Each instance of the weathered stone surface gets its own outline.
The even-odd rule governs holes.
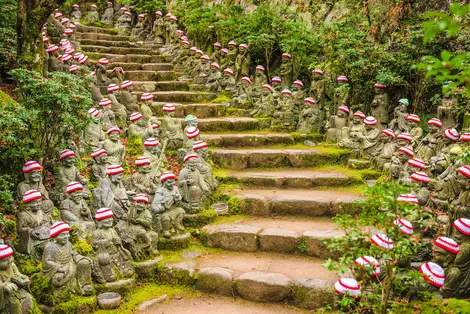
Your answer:
[[[310,310],[317,309],[324,306],[333,304],[335,300],[335,293],[332,287],[333,287],[334,282],[332,281],[317,279],[299,279],[294,282],[293,289],[293,296],[292,303],[296,306]]]
[[[279,144],[286,144],[286,145],[294,143],[294,139],[292,135],[285,133],[266,134],[236,133],[231,134],[203,134],[202,137],[208,144],[212,146],[225,147],[256,147]]]
[[[244,194],[240,206],[240,210],[244,213],[255,216],[270,216],[270,210],[269,203],[266,197],[254,194]]]
[[[134,86],[133,84],[134,91],[144,92],[165,91],[187,91],[189,88],[189,84],[185,82],[175,81],[134,81]],[[151,75],[150,79],[155,79],[160,72],[156,72],[152,71],[152,75]],[[159,115],[162,115],[162,112],[160,110]]]
[[[143,70],[148,71],[170,71],[171,69],[171,64],[169,63],[147,63],[141,65]]]
[[[78,23],[75,25],[76,27],[77,32],[90,33],[100,33],[105,34],[118,35],[119,31],[115,29],[110,28],[106,28],[89,26]]]
[[[259,233],[260,249],[264,251],[268,251],[284,253],[290,253],[295,251],[300,241],[300,237],[298,233],[293,231],[281,229],[273,228],[265,229]]]
[[[312,231],[307,231],[303,233],[302,237],[306,246],[306,254],[323,259],[334,258],[338,257],[339,253],[330,250],[322,241],[330,239],[337,237],[341,237],[345,234],[341,231],[335,230],[322,231],[316,230],[310,230]]]
[[[198,126],[201,131],[209,132],[214,131],[231,131],[244,130],[242,131],[254,130],[258,128],[259,124],[257,119],[245,117],[237,118],[224,117],[222,118],[198,119]]]
[[[135,285],[134,279],[130,278],[131,279],[124,279],[113,282],[106,283],[101,285],[95,285],[95,289],[96,289],[98,293],[105,292],[116,292],[122,295],[125,295],[134,289]]]
[[[143,311],[159,303],[163,302],[168,299],[167,293],[157,298],[145,301],[140,304],[137,309],[139,311]]]
[[[129,80],[136,81],[151,81],[156,79],[156,73],[158,72],[153,71],[135,70],[133,71],[126,71],[125,74],[125,78]],[[108,70],[108,75],[109,77],[112,72],[112,70]],[[157,82],[152,82],[155,83]],[[138,89],[133,89],[136,90]]]
[[[255,252],[258,246],[257,235],[261,229],[260,228],[246,225],[230,224],[222,224],[220,225],[210,225],[203,228],[203,232],[206,234],[207,240],[207,245],[210,247],[216,247],[234,251]]]
[[[198,103],[196,102],[209,101],[216,97],[216,93],[199,92],[179,91],[166,91],[164,92],[153,92],[154,100],[158,102],[191,102]],[[140,100],[140,97],[143,92],[133,92],[132,94],[136,95]],[[168,80],[168,78],[165,79]]]
[[[225,268],[217,267],[208,267],[200,270],[198,274],[198,280],[196,284],[197,289],[209,293],[215,293],[219,295],[226,296],[233,296],[233,271],[229,269]]]
[[[191,237],[189,233],[185,233],[180,235],[174,236],[168,239],[166,238],[159,238],[158,249],[161,250],[178,250],[183,249],[188,247],[191,239]]]
[[[356,169],[366,169],[370,168],[371,164],[369,160],[357,159],[349,159],[347,163],[347,165],[349,168]]]
[[[81,45],[90,46],[94,46],[115,47],[135,47],[138,45],[134,44],[136,43],[123,41],[103,40],[84,39],[80,39],[79,41]],[[141,67],[140,63],[139,65],[139,69]]]
[[[291,286],[292,282],[290,278],[284,274],[276,273],[254,271],[252,272],[248,272],[237,278],[235,283],[236,291],[244,298],[251,301],[260,302],[280,302],[287,298],[291,293]]]
[[[161,267],[160,267],[156,278],[159,283],[177,285],[193,285],[195,282],[195,270],[197,267],[197,263],[192,261],[183,261],[181,262],[167,263]]]
[[[83,51],[92,52],[121,55],[136,54],[149,54],[149,55],[153,54],[152,50],[151,49],[141,48],[135,48],[117,47],[109,46],[111,47],[101,46],[82,45],[81,48]]]
[[[162,255],[151,260],[138,263],[135,263],[134,267],[139,279],[150,279],[154,277],[155,275],[156,270],[158,262],[159,262],[163,259]]]
[[[80,33],[76,32],[76,38],[79,39],[99,40],[116,41],[127,42],[131,41],[129,36],[121,35],[115,35],[99,33]]]
[[[195,115],[198,119],[203,118],[211,117],[215,117],[224,115],[224,106],[218,104],[206,103],[201,104],[173,104],[176,108],[175,112],[175,117],[180,118],[185,118],[189,114]],[[156,116],[163,116],[162,108],[167,103],[161,102],[154,102],[152,105],[152,109]],[[167,83],[165,82],[158,82],[157,85],[161,83]],[[183,85],[187,83],[182,82]],[[170,81],[169,83],[175,83]]]

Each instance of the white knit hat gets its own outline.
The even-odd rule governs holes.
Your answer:
[[[351,278],[340,278],[334,285],[334,287],[335,291],[341,295],[344,295],[356,298],[360,297],[361,293],[361,287],[355,279]]]
[[[418,182],[424,183],[427,184],[430,182],[430,178],[429,177],[426,173],[417,171],[419,172],[416,172],[411,175],[410,174],[410,178]]]
[[[412,194],[400,194],[397,199],[398,202],[411,203],[418,204],[418,200],[416,196]]]
[[[92,151],[94,152],[91,153],[91,157],[94,158],[95,158],[101,155],[106,154],[108,153],[102,148],[98,148]]]
[[[60,160],[62,160],[66,158],[72,157],[76,157],[76,155],[72,150],[68,149],[64,149],[60,154]]]
[[[404,219],[397,219],[393,221],[392,225],[398,227],[401,232],[406,235],[412,235],[413,233],[413,225],[408,221]]]
[[[116,84],[111,84],[107,87],[107,91],[109,92],[113,92],[119,90],[119,86]]]
[[[145,139],[144,146],[149,147],[154,146],[158,146],[160,142],[157,139],[153,138],[148,138],[146,141]]]
[[[413,158],[407,161],[408,165],[418,168],[422,170],[425,168],[425,162],[422,160],[417,158]]]
[[[420,268],[420,272],[425,280],[432,284],[433,285],[439,288],[443,286],[444,284],[445,278],[445,274],[443,269],[437,264],[432,262],[428,262],[423,264],[422,264]]]
[[[50,238],[54,238],[55,237],[61,233],[65,232],[70,231],[70,227],[66,222],[61,221],[54,223],[50,228]]]
[[[25,163],[22,169],[22,172],[25,173],[30,173],[28,172],[39,170],[39,171],[43,169],[42,168],[39,163],[38,163],[35,161],[29,161]]]
[[[4,244],[0,244],[0,259],[4,259],[13,255],[14,253],[14,252],[10,246]]]
[[[83,190],[83,186],[80,182],[74,181],[68,184],[66,188],[66,193],[69,194],[75,191]]]
[[[190,127],[186,130],[186,134],[187,138],[191,139],[195,138],[200,135],[200,132],[198,128],[196,127]]]
[[[459,140],[459,135],[458,131],[454,128],[450,129],[448,129],[444,131],[444,136],[448,139],[455,142]]]
[[[197,159],[199,158],[197,154],[193,153],[191,153],[187,154],[184,158],[184,162],[186,162],[190,159],[195,158],[193,159]]]
[[[205,142],[201,140],[194,142],[192,148],[195,152],[196,151],[200,149],[207,148],[208,146],[209,145]]]
[[[375,244],[377,246],[387,250],[393,249],[394,245],[394,242],[384,234],[380,233],[378,233],[376,234],[370,238],[371,242]]]
[[[377,124],[377,120],[373,117],[371,116],[369,116],[364,119],[364,124],[366,125],[373,126]]]
[[[353,116],[354,117],[358,117],[362,119],[365,119],[366,117],[364,113],[360,111],[358,111],[354,113]]]
[[[412,142],[412,138],[410,134],[406,133],[401,133],[397,135],[397,139],[405,140],[409,142],[410,143]]]
[[[430,125],[435,125],[439,127],[443,127],[441,126],[443,125],[441,120],[436,118],[431,118],[428,122],[427,124]]]
[[[350,111],[348,107],[343,105],[344,106],[341,106],[337,109],[340,110],[346,113],[350,113],[348,112]]]
[[[139,120],[143,118],[142,114],[138,112],[135,112],[131,114],[130,117],[130,121],[134,122]]]
[[[95,214],[95,218],[98,222],[99,221],[103,220],[107,218],[112,218],[114,215],[111,209],[109,208],[101,208],[97,210]]]
[[[453,222],[453,226],[461,233],[465,235],[470,236],[470,219],[466,218],[459,218]]]
[[[136,158],[135,165],[137,166],[150,165],[151,163],[148,157],[143,156]]]
[[[393,139],[395,138],[395,135],[393,130],[389,129],[385,129],[381,131],[383,132],[381,133],[385,134]]]
[[[106,173],[108,175],[115,175],[119,174],[124,173],[124,169],[119,165],[111,165],[107,168]]]
[[[147,195],[145,194],[137,194],[135,197],[135,201],[137,202],[141,202],[146,203],[148,204],[149,200]]]
[[[112,127],[111,127],[107,130],[106,134],[108,135],[114,132],[119,133],[120,135],[121,131],[119,128],[120,127],[114,126]]]
[[[302,88],[304,87],[304,84],[301,82],[303,81],[297,80],[293,82],[293,85],[296,85]]]
[[[162,111],[167,112],[174,112],[176,109],[174,105],[172,104],[165,104],[162,109]]]
[[[99,116],[101,113],[100,111],[95,108],[91,108],[88,110],[88,114],[89,114],[93,117],[95,118]]]
[[[160,182],[163,182],[169,179],[174,179],[172,180],[176,179],[176,177],[174,173],[170,172],[163,172],[160,178]]]
[[[459,246],[456,241],[450,238],[446,237],[438,237],[438,238],[434,240],[433,244],[444,249],[454,254],[458,254],[460,250]]]
[[[129,80],[126,80],[122,82],[121,87],[123,89],[129,87],[133,85],[133,82]]]
[[[376,276],[380,275],[380,265],[378,261],[373,257],[369,256],[364,256],[357,258],[354,263],[369,270],[372,270],[372,274]]]
[[[40,191],[38,190],[27,190],[23,195],[23,203],[28,203],[38,199],[42,199],[42,195]]]
[[[402,152],[411,157],[415,156],[414,155],[414,152],[412,147],[403,146],[398,149],[398,152]]]

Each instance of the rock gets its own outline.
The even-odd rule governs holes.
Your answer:
[[[257,227],[239,224],[223,224],[219,225],[212,225],[204,227],[203,230],[207,236],[207,245],[210,247],[222,248],[227,250],[249,252],[253,252],[257,251],[257,234],[261,229]]]
[[[264,229],[259,235],[260,242],[260,246],[261,250],[266,251],[278,252],[283,253],[287,253],[294,252],[299,244],[300,240],[299,234],[293,231],[274,228],[270,228],[268,229]]]
[[[168,299],[167,293],[157,298],[146,301],[145,301],[138,306],[137,310],[139,311],[143,311],[151,307]]]
[[[224,296],[233,296],[233,271],[229,269],[218,267],[208,267],[200,270],[198,274],[198,280],[196,284],[197,289],[209,293],[213,293]]]
[[[134,268],[135,266],[135,271],[138,276],[139,279],[150,279],[154,277],[157,268],[157,264],[163,259],[162,255],[157,257],[151,260],[138,263],[135,263]]]
[[[106,292],[116,292],[122,295],[125,295],[133,290],[135,285],[134,279],[130,278],[131,279],[124,279],[113,282],[106,283],[101,285],[95,285],[95,289],[97,290],[97,293]]]
[[[312,146],[317,146],[317,144],[311,141],[307,140],[305,140],[304,143],[304,145],[314,147]]]
[[[195,280],[194,276],[197,265],[195,262],[189,261],[183,261],[181,262],[167,263],[162,267],[160,267],[157,276],[157,281],[160,283],[174,285],[185,285],[189,286],[194,284]]]
[[[306,247],[306,254],[323,259],[332,258],[336,258],[339,256],[339,252],[334,252],[327,248],[327,246],[322,242],[325,240],[337,237],[340,237],[344,235],[343,231],[333,230],[322,231],[314,230],[304,232],[302,236],[304,240]]]
[[[255,271],[246,273],[237,278],[235,283],[236,291],[245,299],[256,302],[280,302],[287,298],[291,293],[291,286],[292,282],[290,278],[283,274]]]
[[[369,160],[350,159],[349,159],[347,163],[347,165],[349,168],[356,169],[366,169],[370,168],[371,165]]]
[[[240,207],[241,212],[254,216],[270,216],[270,208],[269,203],[266,197],[253,194],[244,194],[241,202]]]
[[[191,239],[191,237],[189,233],[184,233],[186,234],[177,235],[170,238],[169,239],[165,238],[159,238],[158,249],[161,250],[172,250],[174,251],[184,249],[188,247]]]
[[[314,279],[300,279],[295,281],[293,288],[293,298],[292,303],[296,306],[311,310],[320,308],[329,304],[333,304],[335,299],[335,293],[333,289],[333,284],[335,283],[326,280]]]

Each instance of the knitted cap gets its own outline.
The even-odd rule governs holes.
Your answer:
[[[323,71],[320,69],[314,69],[312,72],[313,75],[323,75]]]
[[[443,124],[442,124],[441,120],[440,120],[436,118],[433,118],[429,120],[427,124],[430,125],[435,125],[439,127],[442,127]]]
[[[28,203],[38,199],[42,199],[42,195],[40,191],[38,190],[27,190],[23,195],[23,203]]]
[[[107,131],[106,134],[108,135],[114,132],[119,133],[120,135],[121,131],[119,128],[120,127],[115,126],[114,127],[110,127]]]
[[[364,124],[366,125],[373,126],[377,124],[377,120],[374,117],[370,116],[364,119]]]
[[[296,85],[301,87],[302,89],[304,86],[304,84],[299,80],[295,80],[297,81],[294,81],[293,85]]]
[[[389,129],[385,129],[381,131],[383,132],[381,133],[385,134],[393,139],[395,138],[395,135],[393,130]]]
[[[143,157],[138,157],[135,162],[136,167],[137,166],[150,165],[151,163],[148,157],[141,156]]]
[[[420,119],[418,115],[413,114],[409,114],[406,119],[408,121],[412,121],[418,123],[420,122]]]
[[[461,233],[465,235],[470,236],[470,219],[466,218],[459,218],[453,222],[453,226]]]
[[[371,242],[377,246],[387,250],[393,249],[395,243],[384,234],[380,233],[378,233],[376,234],[370,238]]]
[[[163,172],[160,178],[160,182],[163,182],[170,179],[176,179],[176,177],[174,173],[170,172]]]
[[[107,218],[112,218],[114,215],[111,209],[109,208],[101,208],[97,210],[95,214],[95,219],[98,221],[100,221]]]
[[[448,139],[455,142],[456,140],[457,142],[459,138],[459,134],[458,132],[455,128],[451,128],[444,131],[444,136]]]
[[[393,221],[392,225],[398,227],[401,232],[406,235],[412,235],[413,233],[413,228],[412,224],[408,221],[404,219],[398,219]]]
[[[308,97],[304,99],[304,103],[309,103],[307,104],[315,105],[316,103],[316,102],[312,97]]]
[[[210,66],[216,69],[220,69],[220,65],[219,67],[218,63],[214,62],[210,64]]]
[[[418,204],[418,200],[416,196],[412,194],[400,194],[397,199],[398,202],[409,203],[411,203]]]
[[[184,162],[186,162],[190,159],[197,159],[199,158],[197,154],[193,153],[191,153],[187,154],[184,158]]]
[[[399,102],[401,104],[403,104],[407,106],[409,105],[409,100],[405,98],[404,99],[400,99]]]
[[[160,142],[157,139],[153,138],[148,138],[146,141],[145,139],[144,146],[149,147],[154,146],[158,146]]]
[[[414,155],[414,152],[412,148],[411,147],[403,146],[398,149],[398,152],[402,152],[406,154],[411,157],[415,156]]]
[[[221,43],[217,42],[216,41],[213,45],[214,47],[218,47],[221,48],[222,47]]]
[[[195,151],[199,150],[200,149],[207,148],[208,146],[209,145],[205,142],[201,140],[199,141],[197,141],[193,143],[192,149]]]
[[[111,175],[115,175],[119,174],[124,173],[124,169],[119,165],[111,165],[107,168],[106,173],[109,177]]]
[[[468,132],[465,133],[461,135],[459,140],[463,142],[469,142],[470,140],[470,133]]]
[[[408,141],[410,143],[412,142],[412,138],[410,134],[406,133],[400,133],[399,135],[398,133],[397,139],[402,140]]]
[[[92,151],[94,152],[91,153],[91,157],[94,158],[95,158],[104,154],[106,155],[107,153],[103,148],[99,148]]]
[[[70,231],[70,227],[66,222],[60,221],[55,223],[50,227],[50,238],[53,238],[60,234],[64,232]]]
[[[66,188],[66,193],[69,194],[75,191],[82,190],[83,190],[83,186],[80,182],[74,181],[68,184]]]
[[[79,67],[76,65],[72,65],[71,67],[70,65],[69,71],[70,73],[74,73],[74,72],[78,71]]]
[[[260,65],[256,66],[256,71],[263,71],[264,73],[265,69],[264,66]]]
[[[107,98],[104,98],[100,100],[99,105],[100,106],[104,107],[105,106],[111,105],[112,104],[111,100]]]
[[[174,112],[176,109],[174,105],[172,104],[165,104],[162,109],[162,111],[167,112]]]
[[[144,93],[143,95],[142,93],[141,99],[142,101],[146,101],[151,100],[154,98],[153,94],[149,93]]]
[[[80,64],[83,64],[87,62],[89,58],[87,58],[89,57],[84,55],[80,57],[78,61]]]
[[[284,58],[292,59],[292,57],[289,53],[283,52],[285,53],[282,53],[281,57]]]
[[[272,83],[281,83],[281,81],[282,81],[280,77],[275,76],[275,78],[274,76],[271,80]]]
[[[142,114],[139,112],[135,112],[131,114],[130,117],[130,121],[134,122],[139,120],[143,118]]]
[[[369,270],[372,270],[372,274],[376,276],[380,275],[380,265],[378,261],[373,257],[369,256],[364,256],[357,258],[354,263]]]
[[[0,244],[0,259],[4,259],[13,255],[14,253],[14,252],[10,246],[4,244]]]
[[[248,47],[248,45],[244,43],[243,43],[239,45],[239,48],[243,49],[247,49]]]
[[[235,41],[231,40],[228,44],[228,46],[232,46],[236,47],[237,45],[237,43]]]
[[[227,68],[223,70],[223,73],[227,74],[232,75],[234,74],[232,69],[228,68]]]
[[[458,172],[464,175],[468,178],[470,178],[470,166],[463,166],[458,169]]]
[[[425,280],[432,284],[433,285],[439,288],[443,286],[444,284],[445,278],[445,274],[443,269],[437,264],[432,262],[428,262],[423,264],[422,264],[420,268],[420,272]]]
[[[348,78],[346,76],[342,75],[343,76],[338,76],[337,81],[340,82],[348,82]]]
[[[268,90],[272,92],[273,90],[272,86],[268,84],[265,84],[261,87]]]
[[[107,87],[107,91],[109,92],[113,92],[119,90],[119,86],[116,84],[111,84]]]
[[[374,88],[379,89],[385,89],[386,87],[386,85],[381,83],[378,83],[378,82],[374,84]]]
[[[46,52],[54,52],[59,50],[59,47],[57,45],[53,44],[51,45],[50,45],[46,48]]]
[[[349,113],[349,108],[348,107],[343,105],[344,106],[341,106],[337,109],[340,110],[346,113]]]
[[[76,157],[76,155],[72,150],[68,149],[64,149],[60,154],[60,160],[62,160],[66,158],[72,157]]]
[[[41,171],[42,169],[42,168],[39,163],[38,163],[35,161],[29,161],[25,163],[22,169],[23,174],[24,173],[28,173],[32,171]]]
[[[129,87],[133,85],[133,82],[129,80],[126,80],[122,82],[121,87],[123,89]]]
[[[105,65],[109,64],[109,60],[106,58],[102,58],[100,59],[99,59],[98,63],[103,64],[101,65]]]
[[[430,182],[430,178],[429,177],[426,173],[422,172],[416,172],[411,175],[410,174],[410,178],[418,182],[424,183],[427,184]]]
[[[149,200],[147,195],[145,194],[137,194],[135,197],[135,201],[137,202],[144,203],[148,204]]]
[[[292,91],[289,90],[289,89],[285,89],[281,91],[281,94],[284,95],[288,95],[292,96],[293,95]]]
[[[344,295],[356,298],[360,297],[361,291],[361,287],[355,279],[351,278],[340,278],[334,285],[334,290],[341,295]]]
[[[453,253],[454,254],[458,254],[460,250],[459,247],[459,246],[456,241],[450,238],[446,237],[439,237],[433,241],[434,245],[435,245],[444,249],[449,252]]]
[[[364,113],[360,111],[356,112],[352,115],[355,117],[358,117],[362,119],[366,119],[364,118],[366,117]]]
[[[413,158],[407,161],[408,165],[418,168],[422,170],[425,168],[425,162],[422,160],[417,158]]]
[[[252,82],[251,82],[250,78],[245,76],[246,77],[242,77],[241,80],[242,81],[243,81],[251,85]]]

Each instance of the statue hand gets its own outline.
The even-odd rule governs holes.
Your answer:
[[[16,284],[12,283],[8,283],[5,287],[5,288],[8,293],[10,293],[14,292],[18,290],[18,286],[17,288]]]

